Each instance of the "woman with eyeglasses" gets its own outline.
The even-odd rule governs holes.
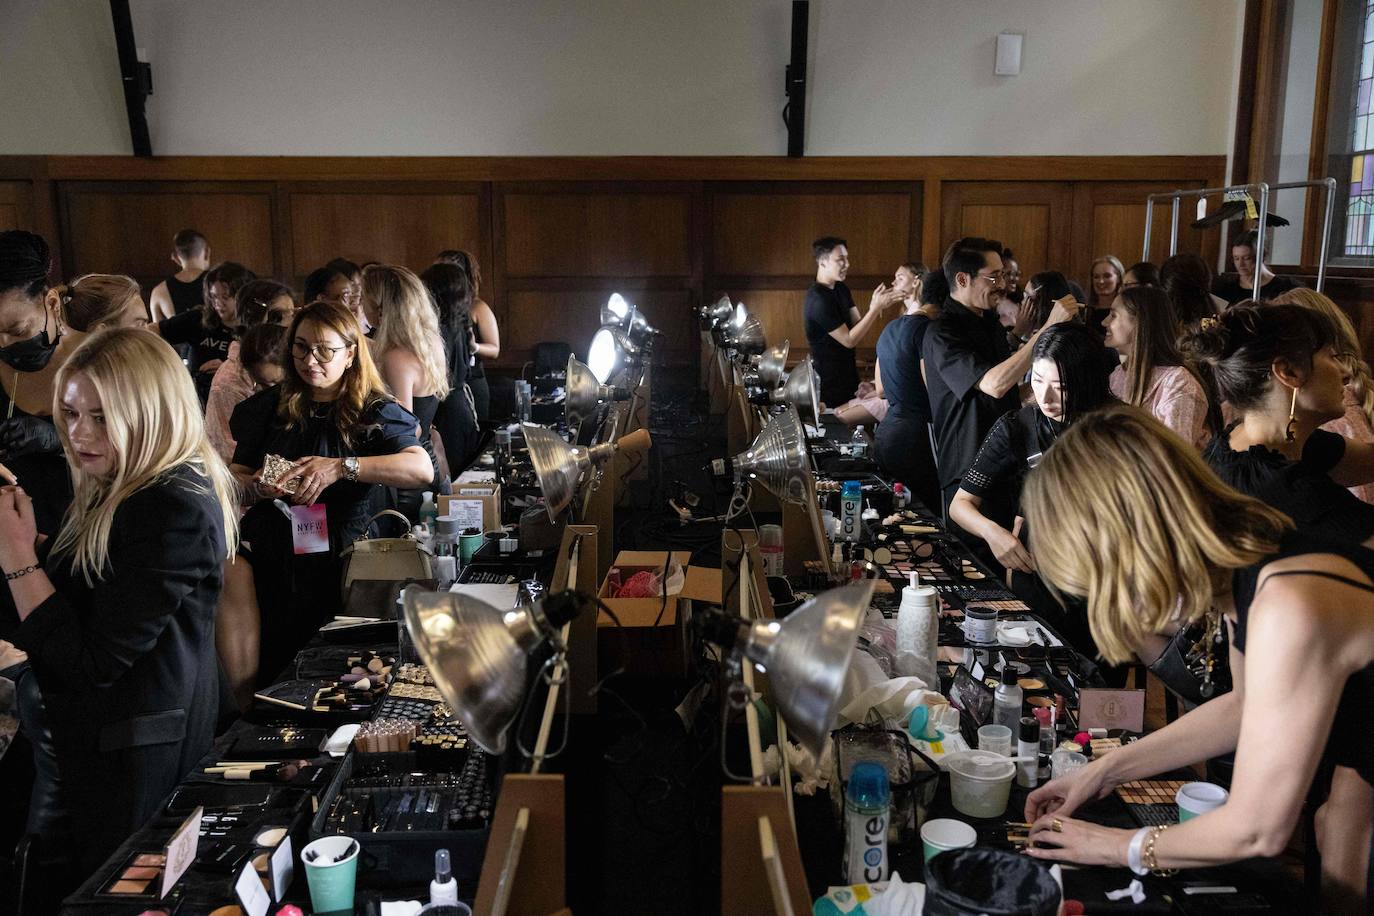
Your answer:
[[[431,481],[434,467],[416,437],[417,419],[390,395],[377,371],[359,323],[349,310],[335,303],[315,302],[296,314],[287,333],[287,367],[281,384],[248,398],[233,411],[230,428],[237,442],[231,468],[255,502],[243,519],[244,540],[248,542],[263,625],[261,676],[273,677],[322,622],[340,609],[341,551],[364,533],[378,487],[418,488]],[[321,508],[328,539],[327,549],[307,553],[319,545],[293,542],[293,529],[273,502],[291,503],[294,518],[319,522]],[[270,454],[291,461],[291,468],[273,482],[262,481],[265,460]]]
[[[189,345],[191,352],[190,366],[202,407],[206,404],[214,374],[227,357],[237,321],[237,294],[246,284],[256,279],[256,275],[244,266],[233,262],[224,262],[206,271],[202,279],[205,295],[201,309],[184,312],[158,322],[157,331],[163,339],[174,345],[181,344]]]

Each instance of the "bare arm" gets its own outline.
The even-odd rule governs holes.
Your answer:
[[[997,558],[1005,567],[1027,573],[1033,573],[1035,567],[1034,560],[1029,551],[1015,535],[981,513],[982,498],[961,487],[956,493],[949,508],[949,517],[967,531],[983,539]]]
[[[478,341],[476,347],[476,354],[483,359],[496,359],[500,354],[500,336],[499,327],[492,309],[485,301],[478,300],[472,310],[472,316],[476,325]]]
[[[843,346],[850,349],[856,348],[871,328],[883,311],[901,300],[900,294],[893,291],[884,284],[880,284],[874,291],[868,312],[860,318],[857,307],[849,309],[849,320],[855,322],[852,326],[840,325],[829,332],[830,336]]]
[[[174,314],[174,308],[166,282],[164,281],[155,286],[150,295],[149,304],[153,322],[157,322],[170,317]]]
[[[381,361],[381,373],[388,388],[399,404],[409,411],[413,412],[415,390],[421,379],[421,370],[418,360],[411,354],[396,347],[383,354]]]
[[[885,394],[881,379],[880,362],[875,356],[874,377],[874,393],[876,397],[885,398]]]
[[[978,383],[978,390],[994,398],[1001,398],[1014,389],[1029,370],[1035,345],[1044,329],[1073,317],[1081,306],[1070,296],[1057,301],[1043,327],[1035,332],[1025,344],[1007,359],[990,369]]]

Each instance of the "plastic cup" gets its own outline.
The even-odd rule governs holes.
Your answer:
[[[1180,823],[1224,805],[1229,797],[1227,790],[1217,785],[1205,782],[1190,782],[1180,787],[1175,795],[1178,806]]]
[[[992,724],[980,727],[977,734],[979,750],[993,753],[1006,757],[1011,757],[1011,745],[1012,733],[1010,728],[1004,725]]]
[[[1087,758],[1082,753],[1064,750],[1056,750],[1051,756],[1051,763],[1052,779],[1058,779],[1071,773],[1087,764]]]
[[[935,819],[925,822],[920,831],[924,854],[924,861],[928,862],[941,852],[957,849],[970,848],[976,844],[977,832],[972,826],[955,819]]]
[[[315,840],[302,849],[301,860],[305,870],[310,892],[312,908],[320,912],[352,909],[354,905],[354,895],[358,853],[361,847],[353,838],[346,836],[333,836]],[[349,850],[348,855],[339,862],[334,859]],[[314,853],[313,862],[308,856]]]
[[[460,533],[459,542],[460,562],[465,566],[471,562],[473,557],[483,544],[485,538],[481,530],[474,533]]]
[[[981,750],[949,754],[944,761],[950,774],[952,802],[956,810],[971,817],[982,818],[1000,817],[1006,810],[1012,781],[1016,771],[1016,764],[1003,756]]]

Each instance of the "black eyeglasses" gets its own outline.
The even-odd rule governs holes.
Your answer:
[[[291,351],[294,358],[304,360],[311,355],[322,365],[330,363],[338,352],[348,349],[352,344],[335,347],[322,344],[308,345],[299,341],[292,343]]]

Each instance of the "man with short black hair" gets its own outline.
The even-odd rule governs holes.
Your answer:
[[[813,242],[813,255],[817,264],[816,281],[807,292],[804,306],[805,328],[812,361],[820,381],[820,400],[832,408],[845,403],[855,396],[859,381],[854,350],[884,311],[901,300],[902,296],[882,283],[874,290],[868,311],[862,318],[844,281],[849,268],[849,257],[845,239],[827,235]]]
[[[152,320],[156,322],[199,307],[203,304],[202,274],[210,267],[210,251],[206,237],[194,229],[182,229],[174,235],[171,259],[178,267],[178,271],[171,277],[156,286],[150,294],[149,304]]]
[[[1019,408],[1018,386],[1030,368],[1034,344],[1043,329],[1037,330],[1017,352],[1011,354],[1006,336],[995,316],[1003,285],[1002,244],[993,240],[967,236],[950,245],[941,265],[951,291],[939,319],[934,322],[924,338],[922,353],[933,418],[936,458],[944,510],[948,506],[991,427],[1000,416]],[[1071,319],[1079,309],[1077,301],[1057,301],[1044,327]]]

